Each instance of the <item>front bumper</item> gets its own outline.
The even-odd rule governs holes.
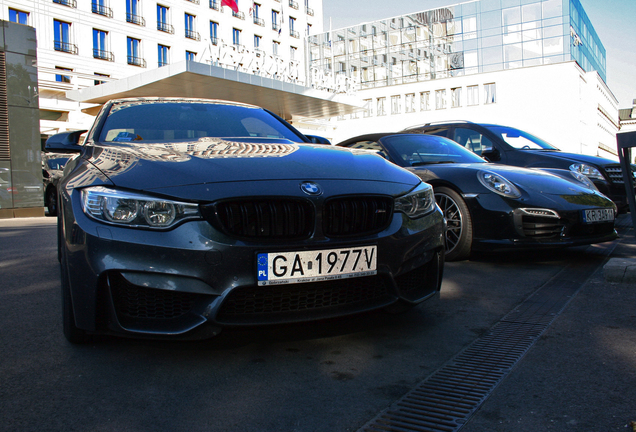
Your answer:
[[[77,204],[63,208],[62,253],[68,269],[72,301],[77,326],[89,332],[125,335],[140,337],[205,338],[215,335],[225,326],[260,325],[299,322],[343,316],[387,307],[399,302],[415,304],[435,295],[440,289],[443,270],[443,217],[438,209],[423,218],[412,220],[400,213],[395,213],[387,229],[379,233],[353,240],[309,239],[288,244],[255,244],[228,238],[218,232],[207,221],[191,221],[165,232],[123,228],[101,224],[85,216]],[[377,275],[331,281],[268,286],[257,286],[256,254],[266,252],[333,249],[377,244]]]

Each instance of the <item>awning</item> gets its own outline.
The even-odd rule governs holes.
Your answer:
[[[69,99],[81,102],[102,104],[111,99],[129,97],[192,97],[228,100],[256,105],[267,109],[288,120],[295,118],[324,118],[338,116],[360,111],[363,107],[362,99],[344,94],[335,94],[295,84],[192,61],[184,61],[178,63],[146,71],[136,75],[79,90],[68,91],[66,94]]]

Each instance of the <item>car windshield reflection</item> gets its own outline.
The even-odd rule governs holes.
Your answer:
[[[386,146],[393,150],[394,157],[399,160],[401,166],[415,166],[433,164],[468,163],[486,163],[485,160],[459,145],[453,141],[442,137],[428,135],[406,134],[389,136],[382,139]]]
[[[530,150],[546,150],[559,151],[559,149],[539,138],[526,132],[513,128],[501,126],[488,126],[487,129],[500,136],[504,141],[515,149]]]

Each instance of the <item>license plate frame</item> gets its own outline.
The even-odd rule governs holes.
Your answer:
[[[377,245],[367,245],[346,248],[314,250],[304,251],[274,252],[265,252],[257,253],[256,259],[257,263],[257,277],[259,286],[314,282],[377,275]]]
[[[595,209],[587,209],[582,211],[582,216],[584,224],[591,224],[609,222],[614,222],[615,218],[614,210],[607,208],[597,208]]]

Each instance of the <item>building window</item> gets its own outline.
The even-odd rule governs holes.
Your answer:
[[[485,104],[492,104],[496,103],[496,90],[495,83],[491,83],[487,84],[484,84],[485,96]]]
[[[254,49],[259,49],[261,43],[262,37],[257,35],[254,35]]]
[[[218,11],[219,9],[219,2],[216,0],[209,0],[209,6],[210,8]]]
[[[158,66],[161,67],[169,64],[169,47],[164,45],[158,44]]]
[[[236,46],[240,45],[240,41],[241,31],[240,29],[233,28],[233,45]]]
[[[280,31],[278,20],[278,16],[279,12],[272,10],[272,29],[278,31]]]
[[[9,20],[12,22],[25,25],[28,25],[28,21],[29,13],[9,8]]]
[[[296,19],[292,17],[290,17],[289,20],[289,24],[290,36],[294,37],[295,38],[299,38],[299,34],[295,29],[295,25]]]
[[[169,8],[161,5],[157,5],[157,29],[164,32],[170,33],[174,32],[173,28],[169,23]]]
[[[186,51],[186,60],[189,61],[195,61],[196,57],[196,53],[191,51]]]
[[[435,90],[436,105],[435,105],[437,110],[446,108],[446,92],[445,88],[440,90]]]
[[[461,107],[461,102],[462,90],[461,86],[456,88],[452,88],[451,91],[451,107],[455,108],[457,107]]]
[[[106,5],[106,0],[92,0],[91,5],[91,9],[92,13],[103,15],[103,16],[112,17],[112,10],[108,7]]]
[[[126,0],[126,20],[127,22],[143,26],[145,26],[145,20],[139,16],[139,0]]]
[[[99,73],[95,72],[94,75],[94,76],[99,77],[110,78],[110,75],[106,74]],[[94,80],[94,85],[98,85],[106,83],[108,81],[97,79]]]
[[[70,75],[60,74],[56,74],[56,82],[67,83],[71,83],[71,77]],[[56,66],[55,69],[57,70],[71,72],[74,70],[72,69]]]
[[[363,100],[365,108],[365,110],[363,113],[363,117],[366,118],[371,117],[373,114],[372,103],[372,99],[366,99],[364,100]]]
[[[385,105],[386,101],[386,97],[379,97],[381,98],[377,98],[377,108],[376,113],[377,111],[377,116],[382,116],[386,115]]]
[[[397,114],[401,114],[401,96],[399,95],[393,95],[395,96],[391,96],[391,114],[393,115]]]
[[[472,86],[468,86],[467,89],[467,105],[470,106],[478,105],[479,103],[479,87],[478,85],[474,85]]]
[[[185,37],[190,39],[199,40],[200,40],[200,37],[195,28],[195,21],[196,17],[193,15],[186,13],[185,14]]]
[[[112,60],[112,55],[107,49],[107,40],[108,32],[101,30],[93,29],[93,57],[98,59],[107,60]]]
[[[430,92],[426,91],[427,92],[420,92],[420,111],[427,111],[431,109],[430,106]]]
[[[272,49],[273,55],[279,55],[279,52],[280,42],[274,41],[273,44]]]
[[[210,38],[213,45],[217,45],[218,43],[218,32],[219,24],[216,22],[210,21]]]
[[[305,36],[309,36],[311,34],[312,26],[311,24],[307,24],[307,35]]]
[[[415,112],[415,93],[410,93],[405,95],[405,113],[411,113]]]
[[[141,53],[140,49],[141,45],[141,40],[129,37],[127,37],[127,63],[130,65],[140,66],[145,67],[145,61],[140,57]]]
[[[70,43],[70,32],[71,24],[69,23],[57,20],[54,20],[54,50],[73,54],[77,54],[77,47],[73,44]]]
[[[292,46],[290,48],[290,60],[296,60],[296,56],[297,48]]]
[[[254,3],[252,8],[251,9],[251,15],[253,16],[253,20],[254,24],[261,26],[265,25],[264,19],[260,18],[260,4]]]

